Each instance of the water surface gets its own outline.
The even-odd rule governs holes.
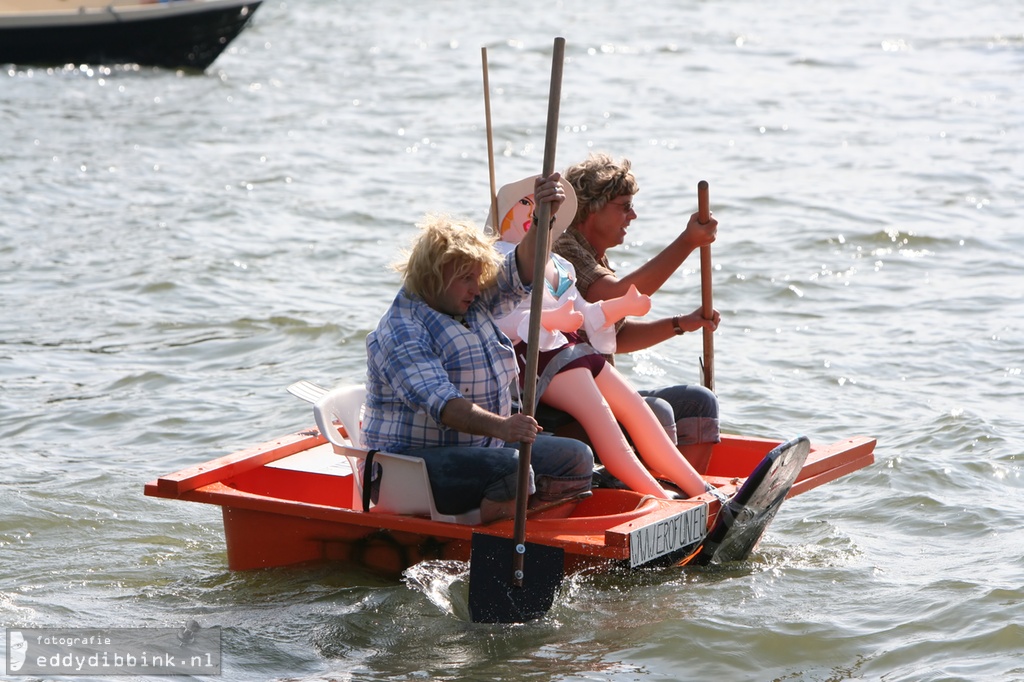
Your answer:
[[[1016,2],[928,3],[652,2],[628,10],[616,3],[370,3],[267,1],[232,47],[204,75],[119,67],[48,69],[7,66],[0,74],[0,160],[0,438],[8,461],[0,485],[0,619],[5,627],[177,627],[189,619],[224,627],[224,680],[976,680],[1024,680],[1022,419],[1024,336],[1021,232],[1024,14]],[[336,565],[235,573],[227,571],[219,509],[143,497],[145,481],[311,425],[308,406],[284,392],[299,377],[327,384],[361,379],[365,338],[398,288],[392,264],[425,211],[442,210],[484,221],[488,189],[480,47],[487,47],[498,183],[540,172],[552,39],[567,38],[556,166],[562,167],[598,150],[632,159],[641,186],[636,219],[614,265],[628,272],[677,234],[694,208],[696,181],[708,179],[720,232],[715,247],[715,300],[725,319],[716,339],[716,375],[726,431],[782,438],[804,432],[818,442],[865,434],[879,438],[876,465],[787,503],[758,552],[745,564],[716,570],[574,577],[547,619],[517,628],[478,627],[458,618],[458,580],[447,593],[455,613],[417,590]],[[622,360],[620,366],[639,387],[696,381],[700,339],[687,335]],[[655,296],[655,316],[686,312],[700,305],[696,258]]]

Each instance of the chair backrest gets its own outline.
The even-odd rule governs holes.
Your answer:
[[[333,445],[343,446],[351,444],[355,448],[362,448],[360,424],[366,392],[365,385],[349,385],[333,389],[318,400],[313,407],[314,416],[318,429]],[[348,444],[343,440],[334,424],[335,420],[340,421],[348,435]]]
[[[480,524],[480,509],[474,509],[460,515],[448,515],[437,512],[425,463],[421,458],[381,452],[375,456],[375,462],[380,468],[381,479],[377,502],[372,509],[387,513],[425,515],[435,520],[452,523]],[[318,429],[335,448],[336,453],[347,456],[352,465],[355,500],[361,499],[363,485],[370,485],[362,478],[363,464],[367,453],[362,444],[360,422],[367,389],[362,384],[334,388],[314,403],[313,410]],[[334,421],[340,422],[349,436],[348,443],[342,438]]]

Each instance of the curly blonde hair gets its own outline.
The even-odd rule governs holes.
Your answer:
[[[578,204],[575,218],[572,224],[576,226],[582,223],[591,215],[599,211],[614,198],[625,195],[635,195],[639,190],[639,186],[631,171],[631,163],[627,158],[617,162],[605,153],[593,153],[584,161],[569,167],[563,174],[563,179],[572,185],[575,191]]]
[[[478,264],[482,266],[480,285],[482,289],[489,287],[495,281],[503,259],[495,247],[495,237],[486,234],[470,221],[454,219],[444,214],[428,214],[417,226],[421,232],[414,240],[410,251],[405,252],[406,260],[393,265],[394,269],[403,275],[403,283],[408,292],[429,301],[438,299],[451,282],[443,280],[444,267],[450,263],[456,264],[452,279],[459,278]]]

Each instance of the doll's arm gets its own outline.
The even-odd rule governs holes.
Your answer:
[[[613,355],[616,351],[616,332],[615,323],[627,315],[643,315],[650,311],[651,302],[649,297],[640,293],[634,286],[625,296],[595,303],[588,303],[582,297],[577,295],[577,309],[582,309],[585,317],[585,326],[588,342],[601,353]]]
[[[580,312],[574,309],[573,301],[567,299],[564,303],[554,308],[546,308],[542,310],[541,323],[543,327],[549,331],[573,332],[579,329],[584,321],[584,315]]]
[[[635,285],[631,285],[627,293],[620,297],[597,302],[605,316],[605,322],[603,326],[607,327],[612,325],[627,316],[644,316],[651,310],[651,300],[649,296],[640,293]]]
[[[567,301],[564,305],[552,309],[542,308],[539,342],[540,350],[552,350],[566,344],[567,340],[562,331],[575,331],[583,322],[583,315],[573,309],[571,301]],[[509,314],[496,320],[498,327],[515,343],[528,340],[529,334],[529,323],[531,310],[530,299],[525,299],[518,307]]]

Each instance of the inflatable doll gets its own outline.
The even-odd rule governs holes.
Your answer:
[[[544,305],[541,320],[537,394],[541,402],[570,414],[583,426],[599,459],[608,471],[635,491],[661,498],[675,497],[658,482],[651,470],[678,486],[688,497],[705,493],[708,489],[703,479],[681,455],[645,401],[602,355],[615,352],[615,323],[628,315],[645,315],[651,308],[650,298],[631,287],[625,297],[589,304],[576,290],[574,266],[556,254],[551,254],[545,275]],[[500,223],[488,216],[488,227],[499,239],[496,245],[502,252],[513,248],[526,234],[533,222],[533,176],[501,188],[496,199]],[[531,301],[528,297],[517,310],[496,322],[515,344],[521,372],[524,367]],[[551,229],[552,241],[568,227],[576,213],[576,200],[571,186],[565,185],[566,200],[557,213]],[[625,425],[647,467],[637,457],[618,424]],[[586,344],[576,332],[582,326],[588,335]]]

